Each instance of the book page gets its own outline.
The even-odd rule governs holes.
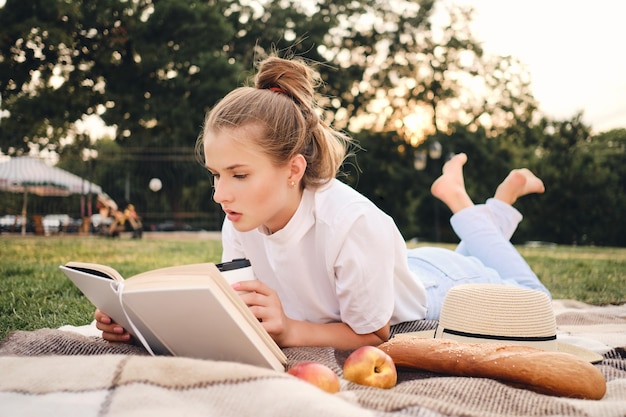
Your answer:
[[[66,275],[81,291],[95,307],[99,309],[140,341],[131,324],[131,320],[146,340],[153,352],[163,354],[169,354],[168,350],[164,347],[154,335],[133,317],[129,315],[120,301],[120,293],[125,285],[125,281],[117,271],[110,267],[104,265],[75,262],[70,262],[60,268]]]
[[[69,262],[65,264],[65,267],[73,269],[82,271],[91,275],[95,275],[121,282],[125,280],[120,273],[112,267],[104,265],[92,263],[78,262]]]
[[[120,302],[118,293],[119,287],[123,280],[116,280],[112,278],[103,276],[93,269],[86,268],[84,264],[69,263],[60,268],[67,276],[82,292],[91,302],[92,304],[110,317],[126,329],[130,328],[128,321],[127,321]]]

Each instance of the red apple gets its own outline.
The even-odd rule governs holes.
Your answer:
[[[343,367],[343,375],[345,379],[358,384],[381,388],[391,388],[395,386],[397,381],[397,371],[394,363],[391,357],[379,348],[372,346],[363,346],[351,353],[346,360]]]
[[[306,381],[316,386],[329,393],[336,393],[340,391],[340,382],[338,376],[328,367],[320,363],[312,362],[301,362],[289,368],[288,373],[298,378]]]

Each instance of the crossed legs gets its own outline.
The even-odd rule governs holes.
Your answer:
[[[543,182],[530,171],[526,169],[514,169],[497,188],[493,198],[485,204],[475,205],[466,192],[463,175],[463,167],[467,160],[466,154],[458,154],[444,165],[442,174],[432,185],[431,192],[448,206],[452,212],[451,225],[461,240],[456,252],[478,258],[484,265],[497,271],[503,280],[512,281],[521,286],[548,292],[522,257],[509,240],[522,217],[512,206],[517,199],[528,194],[545,192]]]

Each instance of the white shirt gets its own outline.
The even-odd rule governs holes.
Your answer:
[[[286,315],[293,319],[318,323],[345,322],[358,334],[370,333],[382,328],[390,319],[392,324],[424,318],[426,313],[426,293],[423,285],[408,268],[405,242],[392,219],[366,198],[347,185],[335,179],[320,189],[313,191],[305,189],[297,211],[285,227],[269,236],[261,228],[247,232],[237,232],[230,221],[225,220],[222,230],[223,250],[222,261],[245,257],[250,260],[255,277],[277,292]]]

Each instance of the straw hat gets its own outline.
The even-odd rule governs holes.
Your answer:
[[[583,348],[558,341],[556,334],[556,322],[550,298],[544,292],[499,284],[463,284],[451,288],[445,298],[443,303],[438,326],[435,330],[417,332],[412,334],[426,338],[431,337],[449,339],[469,343],[479,343],[494,342],[529,346],[549,351],[567,352],[593,363],[604,359],[601,355]]]

